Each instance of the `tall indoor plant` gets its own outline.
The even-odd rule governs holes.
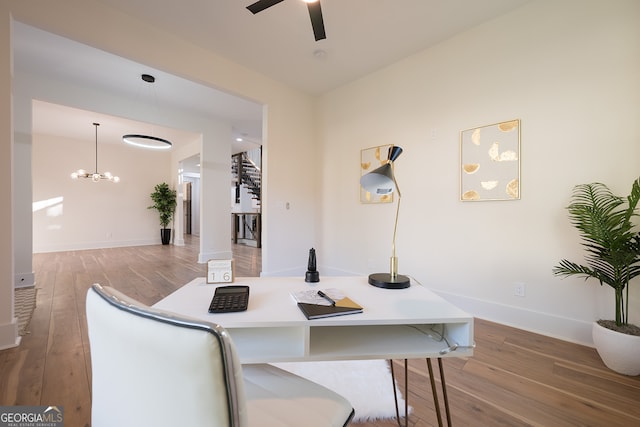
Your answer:
[[[571,222],[579,231],[586,253],[584,266],[563,258],[553,269],[553,274],[564,277],[574,276],[597,279],[601,285],[605,284],[613,288],[615,297],[615,321],[599,320],[593,324],[594,343],[605,364],[616,371],[632,375],[640,375],[640,328],[629,323],[629,288],[631,280],[640,275],[640,235],[634,223],[640,198],[640,177],[633,182],[630,194],[626,198],[615,195],[604,183],[594,183],[577,185],[574,189],[571,202],[567,208]],[[610,340],[602,337],[618,338],[616,333],[630,336],[630,340],[638,345],[638,350],[632,350],[629,343],[623,344],[626,348],[619,350],[600,348],[600,344]],[[638,366],[629,368],[627,362],[620,362],[625,366],[619,367],[617,361],[610,360],[610,356],[618,357],[622,353],[630,353]],[[606,328],[615,332],[600,330]]]
[[[162,244],[165,245],[169,244],[171,237],[171,230],[168,226],[172,220],[174,215],[177,202],[176,199],[177,194],[175,190],[171,189],[167,183],[163,182],[155,186],[154,190],[150,195],[154,205],[148,207],[148,209],[154,209],[158,211],[161,228],[161,236]]]

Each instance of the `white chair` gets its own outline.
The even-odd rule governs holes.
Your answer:
[[[190,319],[148,307],[111,288],[94,284],[87,294],[86,307],[92,369],[92,427],[110,427],[241,426],[279,427],[342,426],[349,424],[354,414],[351,404],[341,396],[322,386],[270,365],[241,365],[228,332],[219,325]]]

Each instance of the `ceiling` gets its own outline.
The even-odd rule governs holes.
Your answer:
[[[125,13],[163,28],[196,45],[214,52],[300,90],[314,94],[320,94],[363,76],[525,4],[530,0],[321,0],[322,9],[327,38],[316,42],[314,38],[306,4],[301,0],[285,0],[255,15],[245,8],[256,0],[103,0],[98,0]],[[319,49],[326,54],[315,54]]]
[[[357,79],[534,0],[321,0],[327,39],[315,42],[306,5],[300,0],[286,0],[255,15],[245,9],[254,0],[97,0],[105,5],[164,29],[187,41],[259,72],[292,87],[311,94],[321,94]],[[14,54],[16,70],[45,70],[51,77],[103,90],[124,97],[140,97],[140,74],[149,73],[155,76],[154,90],[155,102],[192,113],[221,118],[232,123],[235,137],[243,136],[249,143],[249,148],[261,143],[262,125],[262,106],[228,94],[43,31],[17,22],[14,35]],[[34,113],[34,131],[76,138],[93,140],[94,130],[87,116],[73,110],[41,102]],[[193,133],[167,129],[179,141],[193,137]],[[108,126],[100,127],[100,136],[110,140]],[[119,124],[132,130],[133,122]]]
[[[157,121],[161,123],[163,116],[163,106],[186,113],[226,120],[232,124],[235,152],[253,148],[261,143],[262,123],[262,105],[187,80],[18,22],[13,26],[14,34],[13,40],[15,73],[30,73],[36,80],[41,73],[46,73],[46,78],[55,81],[68,82],[130,100],[133,108],[157,110]],[[192,142],[199,134],[198,130],[178,130],[113,116],[94,111],[85,111],[46,102],[33,102],[33,132],[81,140],[94,141],[93,121],[100,123],[99,138],[101,142],[119,142],[123,133],[150,134],[168,139],[177,147]],[[139,77],[144,73],[152,74],[157,80],[152,84],[146,83]],[[235,142],[235,137],[241,137],[245,140],[241,143]]]

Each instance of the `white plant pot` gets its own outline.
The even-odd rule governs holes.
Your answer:
[[[599,325],[597,322],[593,322],[592,335],[595,347],[606,366],[614,371],[625,375],[634,376],[640,375],[640,336],[629,335],[614,331]]]

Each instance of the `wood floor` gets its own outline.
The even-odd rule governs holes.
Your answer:
[[[184,247],[156,246],[65,252],[33,255],[38,290],[37,305],[29,330],[19,347],[0,351],[0,405],[58,405],[64,407],[66,427],[90,426],[90,386],[91,370],[84,311],[86,291],[93,282],[108,284],[147,304],[153,304],[193,278],[204,276],[205,266],[197,263],[196,238]],[[627,377],[616,374],[604,367],[595,350],[481,320],[476,320],[475,338],[477,346],[474,357],[463,359],[444,359],[453,426],[592,426],[613,427],[640,426],[640,377]],[[409,402],[415,409],[409,420],[409,426],[437,426],[425,360],[412,360],[409,364],[410,393]],[[250,276],[258,274],[261,261],[259,249],[237,246],[234,250],[237,276]],[[356,424],[360,427],[392,427],[398,425],[392,420]],[[404,375],[401,361],[394,361],[396,375],[402,385]]]

